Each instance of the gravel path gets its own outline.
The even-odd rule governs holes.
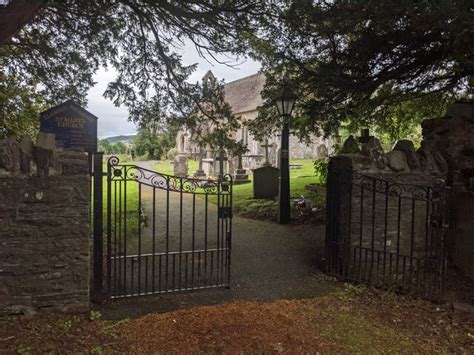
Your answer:
[[[230,289],[216,289],[124,299],[114,301],[104,306],[102,310],[104,317],[109,319],[134,318],[146,313],[157,311],[168,311],[190,306],[215,304],[233,300],[264,300],[306,298],[325,294],[333,291],[334,286],[324,281],[319,270],[324,253],[324,226],[304,225],[289,225],[285,226],[270,222],[246,219],[234,215],[233,219],[231,285]],[[155,190],[156,203],[155,208],[156,221],[155,236],[159,248],[163,247],[164,220],[166,204],[166,191]],[[171,245],[177,247],[179,231],[180,194],[173,192],[170,196],[170,225]],[[193,201],[192,194],[183,194],[183,231],[185,248],[191,241],[192,219],[190,213]],[[142,188],[142,206],[147,216],[152,216],[152,205],[153,195],[152,188]],[[203,200],[196,197],[196,235],[203,235]],[[142,251],[147,252],[146,240],[151,241],[152,228],[150,218],[143,234]],[[216,205],[209,204],[210,226],[214,225],[210,216],[216,217]],[[141,167],[151,169],[151,162],[139,162]],[[216,228],[209,227],[209,238],[211,241]]]

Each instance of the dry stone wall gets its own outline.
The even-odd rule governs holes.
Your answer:
[[[0,140],[0,314],[32,313],[41,310],[72,312],[86,312],[89,307],[89,220],[90,183],[88,172],[88,156],[83,152],[54,149],[54,134],[39,133],[36,146],[27,135],[18,142],[13,138]]]
[[[423,140],[419,149],[415,150],[413,143],[407,140],[401,140],[396,143],[390,152],[384,152],[380,143],[375,137],[367,137],[363,143],[351,136],[344,142],[341,155],[331,158],[332,171],[351,170],[355,172],[352,187],[339,197],[339,230],[345,241],[356,247],[360,247],[364,250],[370,249],[409,256],[408,262],[413,257],[423,257],[427,246],[440,242],[440,228],[434,228],[443,211],[438,211],[438,202],[428,202],[427,199],[434,200],[428,194],[447,192],[438,188],[441,179],[451,188],[446,216],[441,216],[449,226],[444,237],[447,241],[448,253],[451,263],[459,268],[467,275],[474,279],[474,103],[457,103],[450,109],[445,117],[423,121]],[[351,217],[346,214],[350,209]],[[376,252],[374,258],[380,257]]]
[[[331,158],[328,198],[330,211],[329,240],[336,241],[335,250],[339,250],[340,261],[331,260],[334,268],[339,263],[348,277],[375,284],[410,290],[418,287],[418,275],[426,275],[440,266],[439,257],[430,258],[426,257],[435,254],[441,241],[440,234],[433,231],[430,222],[437,207],[433,199],[434,188],[446,177],[446,162],[442,155],[425,151],[416,151],[412,142],[407,140],[398,141],[390,152],[385,153],[378,139],[373,137],[355,138],[351,136],[344,142],[341,155]]]

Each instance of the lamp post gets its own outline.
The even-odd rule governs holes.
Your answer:
[[[289,120],[296,100],[296,96],[291,91],[284,87],[281,93],[274,101],[279,113],[283,119],[283,124],[281,138],[280,163],[279,190],[279,207],[278,220],[280,224],[288,224],[291,218],[290,211],[290,189],[289,166]]]

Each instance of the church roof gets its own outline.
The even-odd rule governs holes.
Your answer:
[[[256,110],[258,106],[262,105],[263,101],[260,94],[263,89],[265,81],[265,74],[261,73],[242,78],[224,85],[225,94],[226,100],[231,107],[234,114],[242,113]]]

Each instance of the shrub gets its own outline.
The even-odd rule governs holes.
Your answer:
[[[176,148],[173,148],[169,149],[169,150],[167,154],[167,159],[170,160],[174,160],[174,159],[177,154],[177,150]]]
[[[320,184],[326,185],[325,184],[327,183],[328,173],[328,169],[329,159],[327,158],[322,158],[324,159],[319,159],[315,160],[314,165],[315,173],[319,180]]]

